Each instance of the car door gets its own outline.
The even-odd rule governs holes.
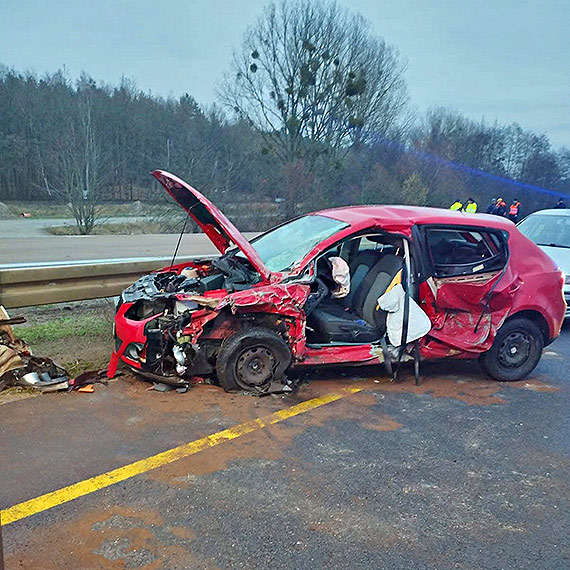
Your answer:
[[[488,349],[492,343],[496,331],[508,313],[513,295],[519,286],[518,279],[509,269],[508,234],[504,231],[487,228],[466,226],[427,226],[419,226],[415,231],[422,254],[422,265],[419,276],[421,305],[432,321],[433,327],[430,336],[460,352],[480,352]]]

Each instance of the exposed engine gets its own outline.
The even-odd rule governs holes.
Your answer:
[[[143,276],[123,292],[117,306],[117,312],[123,308],[125,318],[131,321],[147,321],[144,325],[145,343],[130,343],[124,351],[125,357],[140,364],[138,372],[151,379],[176,385],[185,385],[191,376],[206,376],[214,372],[215,360],[220,341],[206,341],[199,344],[192,342],[191,336],[183,331],[191,324],[193,313],[199,310],[213,310],[223,297],[232,292],[249,288],[260,278],[246,260],[233,254],[229,254],[209,262],[196,263],[177,271],[162,271]],[[116,344],[118,349],[122,341],[116,333]],[[129,304],[125,311],[124,304]]]

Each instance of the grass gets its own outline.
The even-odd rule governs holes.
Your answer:
[[[18,327],[17,333],[23,340],[31,346],[40,342],[60,340],[63,339],[75,339],[78,337],[110,336],[112,330],[112,326],[107,317],[89,314],[84,315],[59,317],[46,322],[37,323],[26,326]]]
[[[21,314],[27,318],[27,324],[14,326],[14,333],[28,343],[35,355],[50,358],[67,370],[72,377],[85,371],[102,369],[107,365],[113,346],[112,328],[114,309],[112,301],[101,299],[97,300],[25,308],[19,310],[12,315]]]
[[[18,216],[23,212],[28,212],[32,214],[32,217],[44,219],[73,218],[72,210],[65,204],[50,202],[27,202],[5,201],[5,203],[14,216]],[[102,217],[116,217],[147,216],[160,215],[169,210],[172,206],[168,204],[155,204],[143,202],[129,202],[125,203],[109,203],[101,204],[100,209],[100,213]]]
[[[181,230],[175,224],[168,222],[147,221],[129,223],[131,222],[100,224],[96,225],[91,235],[128,235],[177,233]],[[46,227],[46,231],[53,235],[62,236],[80,235],[76,226],[66,225],[65,226]]]
[[[169,212],[168,215],[157,216],[144,221],[109,223],[102,222],[97,224],[92,231],[92,235],[129,235],[152,234],[178,234],[184,226],[184,215],[179,212]],[[247,232],[259,232],[274,226],[282,222],[283,218],[267,215],[262,215],[253,210],[254,213],[230,216],[230,218],[240,231]],[[56,226],[44,228],[49,234],[60,236],[72,236],[79,235],[77,227],[69,224],[62,226]],[[190,219],[186,224],[185,233],[198,232],[198,226]]]

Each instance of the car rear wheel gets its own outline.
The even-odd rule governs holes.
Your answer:
[[[268,329],[260,328],[253,328],[236,333],[224,341],[221,348],[217,359],[216,370],[220,384],[226,391],[239,390],[244,390],[262,393],[267,391],[272,381],[281,380],[292,359],[291,352],[285,341],[276,333]]]
[[[544,343],[543,335],[539,327],[533,322],[524,318],[514,318],[509,320],[499,329],[491,349],[481,355],[480,361],[487,374],[499,381],[517,381],[526,377],[536,366],[541,356]]]

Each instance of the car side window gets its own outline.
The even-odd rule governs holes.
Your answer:
[[[426,230],[426,239],[429,257],[434,269],[435,277],[445,277],[467,275],[499,270],[503,268],[506,261],[503,239],[500,235],[478,229],[460,228],[432,228]]]

